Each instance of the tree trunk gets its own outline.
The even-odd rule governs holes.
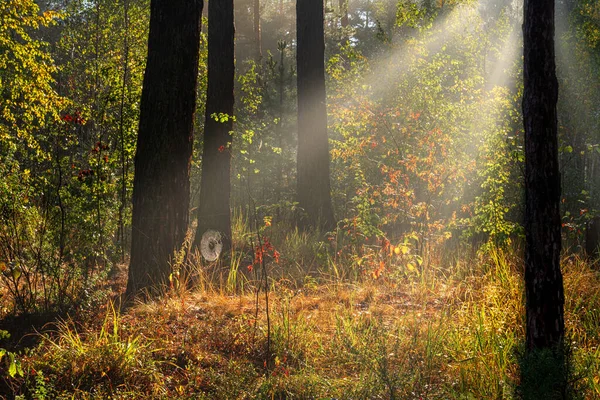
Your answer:
[[[600,217],[596,216],[589,221],[586,227],[586,252],[588,256],[596,260],[600,257]]]
[[[284,136],[283,124],[285,113],[284,107],[285,89],[285,51],[287,47],[287,43],[284,41],[278,41],[278,48],[280,57],[278,69],[279,74],[278,79],[278,92],[279,96],[278,107],[278,117],[276,125],[276,135],[281,152],[278,157],[277,168],[275,200],[278,204],[283,201],[282,190],[285,186],[284,177],[284,171],[286,163],[287,147],[288,140]],[[280,217],[280,211],[278,207],[277,217]]]
[[[130,297],[146,290],[151,296],[160,293],[160,286],[165,284],[171,271],[170,261],[174,253],[183,243],[188,226],[189,204],[189,174],[192,151],[194,114],[196,103],[196,89],[198,70],[202,0],[152,0],[147,61],[143,84],[137,145],[133,194],[132,244],[127,293]]]
[[[344,30],[345,32],[349,25],[348,10],[348,0],[339,0],[339,1],[340,23],[343,30]]]
[[[526,345],[529,350],[548,348],[554,348],[562,344],[564,336],[564,297],[562,276],[560,268],[561,234],[561,225],[559,209],[561,190],[558,159],[556,102],[558,95],[558,85],[555,68],[554,30],[554,0],[526,0],[524,8],[524,80],[523,113],[525,137],[526,166],[525,170],[526,192],[525,230],[526,234],[525,267],[526,311]]]
[[[253,16],[254,34],[255,46],[255,61],[259,64],[262,59],[262,40],[261,35],[260,12],[260,0],[254,0],[253,11],[254,15]]]
[[[298,142],[297,165],[297,187],[299,204],[306,212],[307,218],[299,222],[302,227],[322,227],[328,230],[333,229],[335,225],[330,191],[329,160],[329,149],[327,129],[326,97],[324,67],[324,17],[323,2],[315,0],[297,0],[297,80],[298,102]]]
[[[234,9],[233,0],[220,0],[208,2],[209,15],[208,34],[208,84],[202,165],[201,188],[199,199],[198,218],[198,224],[194,243],[195,247],[199,246],[203,234],[208,230],[215,230],[221,233],[224,251],[230,247],[231,239],[230,198],[230,177],[231,155],[230,148],[233,123],[234,89],[234,76],[235,72],[234,61]]]

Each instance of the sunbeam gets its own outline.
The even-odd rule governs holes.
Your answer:
[[[441,17],[434,20],[431,28],[415,32],[398,44],[394,43],[388,54],[375,61],[370,73],[366,75],[362,84],[372,95],[387,93],[393,90],[399,79],[421,60],[430,58],[438,54],[445,44],[452,41],[464,34],[470,24],[465,22],[469,21],[476,16],[476,8],[469,5],[463,5],[452,8],[449,12],[441,13]]]

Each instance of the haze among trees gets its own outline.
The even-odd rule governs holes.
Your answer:
[[[90,0],[3,0],[0,9],[0,398],[39,399],[79,398],[284,399],[300,398],[395,399],[499,398],[514,399],[592,399],[600,397],[600,13],[599,0],[489,0],[467,1],[353,0]]]

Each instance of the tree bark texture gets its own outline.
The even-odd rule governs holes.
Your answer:
[[[306,211],[307,219],[300,221],[302,227],[315,227],[319,226],[328,230],[333,229],[335,225],[330,190],[330,166],[327,124],[324,55],[324,13],[322,0],[298,0],[296,5],[297,17],[297,81],[298,103],[298,140],[297,163],[297,188],[299,205]]]
[[[230,147],[233,124],[234,100],[234,76],[235,72],[234,59],[234,0],[217,0],[208,2],[208,85],[202,161],[201,189],[199,198],[198,217],[198,224],[194,243],[195,247],[199,246],[203,234],[209,229],[218,231],[222,234],[223,250],[229,249],[231,240],[230,193],[230,178],[231,156]]]
[[[561,189],[558,161],[557,126],[557,115],[556,106],[558,94],[558,85],[555,68],[554,27],[554,0],[526,0],[524,7],[524,79],[523,114],[525,133],[526,166],[525,170],[526,192],[525,230],[526,234],[525,267],[526,311],[526,345],[529,350],[556,347],[562,345],[564,334],[564,299],[563,282],[560,266],[561,236],[561,224],[559,208]]]
[[[127,290],[128,296],[137,295],[146,289],[150,295],[159,293],[159,287],[167,282],[171,270],[170,261],[176,250],[183,244],[188,226],[189,204],[189,175],[193,141],[193,126],[196,97],[201,22],[202,0],[152,0],[147,62],[144,77],[140,109],[140,118],[137,145],[133,194],[132,245]]]

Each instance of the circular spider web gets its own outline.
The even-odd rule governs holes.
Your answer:
[[[200,246],[201,253],[205,260],[211,262],[217,260],[219,257],[223,247],[221,233],[215,230],[209,229],[202,235]]]

